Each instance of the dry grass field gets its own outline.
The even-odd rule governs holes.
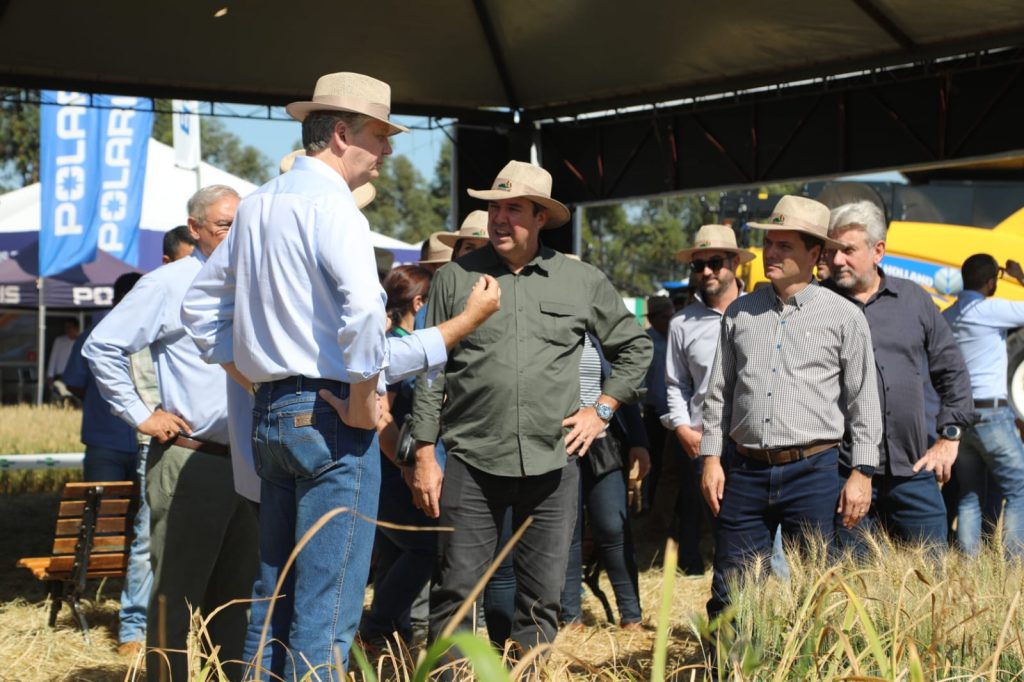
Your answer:
[[[820,551],[810,556],[789,555],[792,577],[787,583],[774,578],[750,582],[738,588],[731,620],[718,628],[709,628],[701,616],[709,589],[709,577],[689,578],[670,573],[672,594],[659,615],[665,581],[660,546],[645,543],[640,546],[641,598],[648,630],[627,633],[607,623],[599,602],[588,593],[584,603],[586,628],[562,632],[544,662],[528,676],[536,680],[653,680],[659,657],[664,660],[664,680],[704,680],[701,633],[719,642],[720,679],[788,681],[853,680],[1024,682],[1024,566],[990,550],[977,559],[905,549],[875,539],[869,558],[860,563],[847,560],[833,566]],[[30,484],[12,480],[0,502],[0,679],[20,682],[75,681],[102,682],[141,679],[140,662],[121,659],[115,654],[119,582],[90,583],[86,612],[92,627],[92,643],[87,644],[64,608],[55,630],[48,627],[44,588],[14,564],[19,557],[46,555],[49,547],[61,481],[45,477]],[[364,667],[352,662],[357,680],[425,680],[414,656],[398,653],[371,658]],[[58,452],[78,437],[59,414],[39,415],[30,411],[18,417],[22,424],[34,423]],[[470,660],[458,664],[455,679],[509,680],[509,673],[498,663],[487,667],[489,651],[474,653],[462,645]],[[206,663],[204,651],[192,655],[197,671]],[[190,682],[217,678],[207,664],[208,677],[197,672]],[[9,429],[7,415],[0,412],[0,435]],[[57,423],[64,423],[69,432],[57,434]],[[664,633],[664,645],[657,641],[659,625]]]

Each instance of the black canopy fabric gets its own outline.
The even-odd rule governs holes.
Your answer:
[[[1024,0],[936,2],[928,0],[721,0],[712,3],[693,0],[515,0],[464,0],[280,3],[263,0],[240,2],[159,2],[52,0],[49,2],[0,2],[0,82],[86,91],[193,97],[209,101],[278,104],[307,99],[319,74],[345,70],[371,74],[392,84],[394,107],[400,113],[457,115],[466,120],[494,109],[519,110],[527,118],[539,121],[557,114],[574,115],[631,104],[662,102],[682,97],[720,93],[878,67],[921,62],[976,50],[1024,44]],[[45,27],[46,40],[40,40],[38,27]]]
[[[123,274],[141,271],[102,251],[97,251],[97,258],[92,262],[77,266],[44,281],[44,301],[47,308],[60,309],[85,310],[109,308],[112,304],[114,282]],[[38,263],[38,241],[23,249],[14,257],[0,264],[0,305],[9,308],[37,308],[39,303],[37,283]]]

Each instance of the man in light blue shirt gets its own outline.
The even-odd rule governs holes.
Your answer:
[[[1014,413],[1007,402],[1007,331],[1024,326],[1024,302],[1014,302],[992,298],[1003,270],[989,254],[974,254],[965,261],[961,270],[964,288],[956,303],[943,313],[952,328],[970,374],[973,399],[980,420],[964,434],[954,468],[957,485],[958,512],[957,538],[962,551],[975,556],[980,549],[982,512],[989,472],[997,482],[1005,500],[1003,534],[1004,547],[1010,555],[1024,556],[1024,449],[1017,432]],[[1018,262],[1008,260],[1005,271],[1024,285],[1024,275]],[[988,491],[993,496],[1000,491]]]
[[[256,520],[252,507],[234,492],[228,443],[227,376],[221,368],[205,363],[181,324],[180,309],[187,287],[231,227],[239,197],[232,188],[216,184],[198,191],[189,201],[189,226],[198,243],[193,255],[164,266],[143,277],[121,303],[94,329],[83,350],[104,398],[111,404],[113,411],[152,439],[148,454],[147,497],[151,510],[151,555],[154,577],[147,619],[147,646],[165,649],[147,658],[147,675],[152,682],[162,679],[187,678],[186,644],[190,621],[189,608],[199,608],[205,617],[229,601],[250,597],[256,568]],[[214,617],[207,630],[222,662],[241,660],[247,617],[244,603],[226,608]],[[154,410],[137,393],[131,377],[129,356],[147,346],[151,347],[158,380],[161,406]],[[242,666],[224,668],[234,680],[242,678]]]
[[[242,384],[255,386],[254,459],[260,478],[260,567],[244,657],[256,663],[255,679],[303,678],[315,667],[322,678],[339,656],[343,667],[361,614],[375,529],[365,518],[376,518],[380,481],[379,451],[376,436],[378,379],[389,384],[445,363],[448,349],[497,310],[501,296],[494,278],[481,278],[462,315],[449,324],[385,342],[384,295],[378,281],[368,225],[351,193],[377,176],[380,163],[391,151],[389,136],[406,129],[389,122],[390,88],[384,83],[357,73],[328,74],[318,81],[312,102],[291,103],[287,111],[301,123],[305,156],[296,157],[292,170],[270,181],[240,203],[234,230],[196,279],[180,313],[206,361],[223,365]],[[341,506],[349,513],[336,514],[307,541],[286,578],[268,620],[268,601],[298,540],[326,514]]]

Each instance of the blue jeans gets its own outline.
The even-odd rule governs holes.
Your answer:
[[[763,567],[772,554],[778,528],[786,540],[803,544],[818,534],[828,543],[833,535],[835,511],[841,490],[841,481],[838,470],[838,448],[832,448],[809,458],[782,465],[772,465],[742,456],[729,446],[725,454],[729,459],[723,463],[726,472],[725,489],[716,526],[716,547],[711,597],[707,606],[709,618],[717,616],[729,603],[729,583],[738,577],[760,558]]]
[[[83,466],[83,479],[88,482],[107,482],[136,480],[138,465],[138,450],[122,451],[100,446],[86,445]]]
[[[262,480],[259,516],[260,566],[253,594],[256,601],[270,597],[298,540],[328,511],[341,506],[371,519],[376,518],[380,483],[379,451],[375,431],[352,428],[342,423],[333,409],[316,394],[323,387],[346,399],[349,391],[348,384],[296,377],[260,385],[255,395],[254,420],[254,463]],[[268,679],[268,672],[286,679],[301,679],[314,669],[321,679],[338,679],[342,674],[325,668],[334,665],[336,650],[343,666],[347,666],[348,653],[360,620],[375,531],[375,525],[351,513],[340,513],[324,525],[303,548],[286,577],[273,610],[258,680]],[[254,660],[269,606],[268,601],[253,602],[245,649],[245,660]]]
[[[836,546],[840,549],[850,549],[860,558],[866,557],[867,551],[865,535],[878,529],[883,530],[894,539],[907,543],[922,543],[936,549],[946,548],[948,535],[945,505],[934,473],[922,471],[911,477],[899,477],[877,474],[872,478],[872,500],[869,512],[853,529],[847,529],[841,525],[841,514],[836,516]],[[851,472],[843,466],[841,476],[845,481]]]
[[[587,511],[594,542],[599,552],[601,564],[610,581],[619,611],[620,624],[637,623],[642,621],[638,585],[638,573],[632,541],[627,502],[627,471],[623,469],[608,472],[598,477],[594,475],[588,462],[582,461],[578,465],[580,469],[580,504],[569,554],[569,560],[561,602],[561,621],[567,623],[581,621],[582,557],[582,542],[584,507]]]
[[[958,484],[958,506],[957,539],[962,551],[973,556],[979,552],[981,542],[982,506],[986,496],[986,477],[990,471],[1005,500],[1003,534],[1004,547],[1010,555],[1024,556],[1024,448],[1018,435],[1012,410],[1008,407],[977,409],[980,421],[965,432],[955,465]],[[989,491],[989,495],[998,495],[998,491]]]
[[[150,560],[150,509],[144,493],[140,495],[133,527],[134,538],[130,548],[128,563],[121,598],[121,605],[119,617],[119,642],[145,641],[147,610],[153,579],[152,567]],[[141,492],[145,490],[145,483],[148,447],[148,443],[139,445],[137,457],[137,475]]]

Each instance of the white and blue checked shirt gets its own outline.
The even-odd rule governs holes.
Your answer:
[[[830,441],[840,442],[848,429],[852,439],[852,466],[878,464],[882,422],[870,331],[864,315],[855,305],[813,282],[783,304],[770,285],[736,300],[726,311],[703,413],[704,424],[700,452],[701,456],[721,456],[726,435],[739,445],[755,449],[786,448]]]

